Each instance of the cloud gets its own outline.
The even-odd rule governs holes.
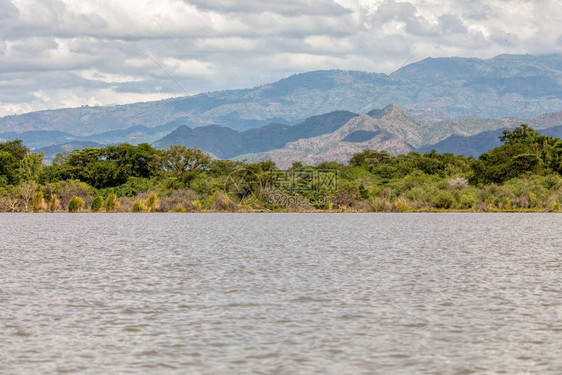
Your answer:
[[[349,13],[349,10],[330,0],[286,0],[282,1],[276,0],[187,0],[186,3],[195,5],[198,9],[209,10],[222,13],[224,12],[233,13],[273,13],[281,15],[299,15],[303,14],[312,15],[327,15],[331,16]]]
[[[4,20],[17,17],[18,15],[18,9],[14,6],[10,0],[0,0],[0,20]]]
[[[123,103],[185,95],[158,65],[171,75],[191,94],[219,89],[251,87],[276,80],[294,73],[319,69],[352,69],[390,73],[404,64],[428,57],[455,56],[487,58],[503,53],[560,53],[562,45],[559,23],[562,13],[559,0],[526,1],[480,0],[191,0],[134,0],[83,2],[67,0],[0,0],[0,116],[27,111],[68,106]]]

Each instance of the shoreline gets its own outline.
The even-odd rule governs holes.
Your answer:
[[[113,212],[96,212],[88,211],[70,212],[66,211],[46,212],[33,212],[17,211],[13,212],[5,211],[0,211],[0,214],[100,214],[98,215],[107,214],[214,214],[218,213],[225,214],[259,214],[264,213],[285,214],[289,213],[306,214],[316,213],[333,214],[414,214],[427,213],[431,214],[450,213],[469,213],[484,214],[507,213],[529,214],[538,213],[561,214],[562,210],[556,211],[540,209],[528,209],[526,210],[491,210],[487,211],[475,210],[420,210],[398,211],[369,211],[347,210],[256,210],[244,210],[230,211],[210,210],[194,211],[178,212],[170,211],[162,212],[158,211],[148,212],[117,211]]]

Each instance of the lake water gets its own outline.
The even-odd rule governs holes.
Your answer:
[[[432,373],[562,373],[562,214],[549,214],[0,214],[0,374],[79,373],[95,374],[138,373],[270,373],[283,374]]]

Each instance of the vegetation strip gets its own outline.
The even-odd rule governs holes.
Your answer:
[[[198,149],[175,145],[159,151],[148,144],[110,146],[102,148],[88,148],[58,155],[50,166],[43,165],[43,154],[30,153],[20,140],[0,143],[0,212],[198,212],[207,211],[230,212],[325,212],[396,212],[469,211],[500,212],[559,211],[562,200],[562,140],[540,134],[524,124],[512,130],[505,130],[501,139],[502,145],[482,154],[478,159],[433,151],[394,156],[382,151],[368,150],[355,154],[347,163],[325,162],[315,166],[305,166],[296,161],[288,170],[279,170],[271,160],[254,163],[215,159]]]

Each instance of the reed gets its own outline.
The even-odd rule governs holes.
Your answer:
[[[49,204],[49,211],[52,213],[56,212],[56,210],[59,204],[59,199],[58,201],[57,195],[53,194],[51,197]]]
[[[43,194],[41,191],[38,192],[34,194],[32,206],[33,212],[41,212],[45,211],[47,207],[46,206]]]
[[[119,209],[120,205],[121,204],[117,201],[117,197],[116,194],[112,194],[114,193],[110,194],[109,194],[105,203],[105,211],[108,212],[112,212]]]

